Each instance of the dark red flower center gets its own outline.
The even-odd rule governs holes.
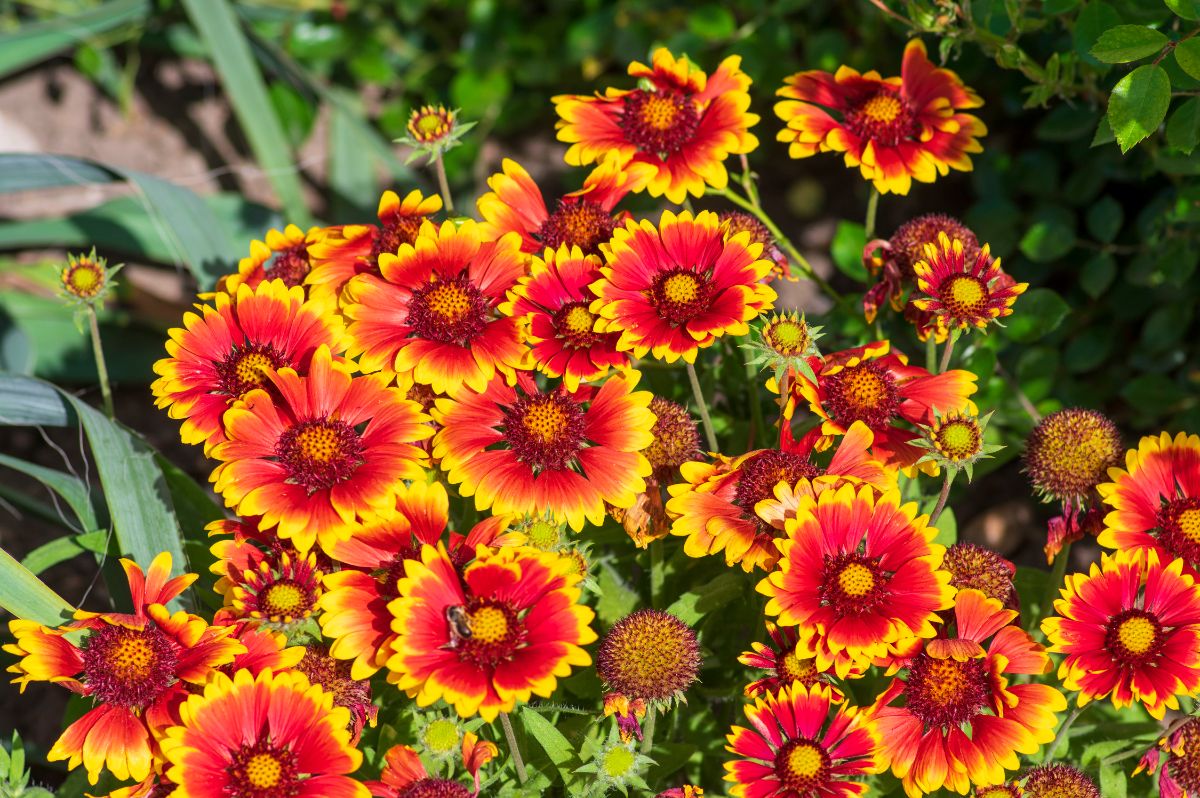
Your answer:
[[[89,634],[84,643],[82,652],[84,680],[94,696],[105,703],[128,707],[145,708],[173,683],[178,660],[177,648],[171,639],[156,626],[149,625],[140,630],[108,625]]]
[[[409,310],[406,323],[412,327],[417,337],[442,343],[466,346],[483,331],[487,324],[488,301],[464,271],[453,278],[431,282],[415,290],[408,303]]]
[[[309,494],[332,487],[347,480],[364,461],[362,439],[354,428],[342,421],[333,419],[315,419],[300,423],[286,430],[279,438],[276,448],[276,456],[288,473],[288,481],[303,486]]]
[[[1160,621],[1154,614],[1141,609],[1131,608],[1111,617],[1106,627],[1105,648],[1116,664],[1123,668],[1136,668],[1157,658],[1165,641],[1164,629]]]
[[[800,658],[793,649],[778,654],[776,662],[776,675],[782,683],[788,684],[796,682],[809,686],[821,681],[821,675],[816,666],[815,659],[811,658]]]
[[[938,296],[950,317],[959,320],[986,318],[990,295],[990,290],[984,281],[972,275],[966,274],[956,274],[946,278],[938,288]]]
[[[538,393],[522,395],[504,413],[504,433],[506,441],[518,460],[527,464],[537,471],[549,470],[562,471],[569,467],[584,443],[584,412],[578,403],[562,392],[556,391],[552,393]]]
[[[845,113],[845,125],[860,137],[868,139],[885,146],[894,146],[917,135],[920,129],[907,102],[894,91],[886,89],[882,89],[876,93],[866,98]]]
[[[518,648],[524,645],[527,631],[518,611],[507,601],[474,597],[462,608],[469,635],[462,637],[448,618],[453,646],[457,651],[461,660],[476,666],[492,667],[511,658]]]
[[[828,786],[831,766],[831,758],[824,748],[816,741],[804,738],[786,741],[777,752],[775,758],[775,773],[788,794],[801,796],[814,795],[825,792],[824,788]]]
[[[540,226],[534,237],[545,246],[555,249],[562,245],[577,246],[586,254],[598,254],[600,244],[607,242],[612,236],[616,223],[611,214],[596,203],[585,199],[561,198],[554,212]]]
[[[643,151],[666,157],[677,152],[694,139],[701,115],[694,101],[681,93],[648,91],[639,89],[626,96],[618,123],[625,133],[627,139]]]
[[[828,606],[840,617],[861,615],[875,611],[881,607],[890,595],[888,588],[891,576],[880,567],[878,558],[869,558],[858,552],[825,555],[820,593],[822,604]]]
[[[685,268],[675,268],[657,275],[653,281],[650,290],[650,299],[660,317],[672,325],[679,326],[685,324],[708,310],[711,304],[712,287],[706,275]]]
[[[1193,567],[1200,565],[1200,497],[1184,497],[1174,499],[1164,504],[1158,512],[1156,522],[1159,543],[1173,556],[1182,558]]]
[[[382,226],[373,244],[369,259],[372,266],[376,265],[380,254],[385,253],[396,254],[402,244],[413,244],[423,223],[430,218],[425,215],[403,215],[395,214],[383,220]]]
[[[414,781],[398,793],[398,798],[469,798],[472,794],[470,790],[457,782],[445,779],[427,777]]]
[[[295,754],[286,747],[276,747],[262,738],[253,744],[242,744],[234,754],[227,770],[229,780],[224,793],[232,798],[293,798],[299,793],[302,782],[299,776]]]
[[[263,265],[264,278],[269,280],[276,279],[282,280],[289,288],[302,285],[311,268],[311,264],[308,256],[306,244],[301,243],[276,252],[271,260]]]
[[[1167,767],[1169,774],[1183,789],[1187,795],[1200,795],[1200,720],[1189,720],[1179,731],[1177,737],[1171,741],[1175,750],[1171,753]]]
[[[755,517],[755,507],[759,502],[774,497],[774,489],[779,482],[785,482],[790,486],[802,478],[810,479],[820,475],[821,469],[811,463],[807,457],[796,453],[777,450],[765,450],[745,460],[739,468],[739,476],[733,502],[741,508],[748,517]]]
[[[600,336],[593,331],[596,316],[589,311],[589,302],[583,301],[577,301],[564,304],[554,315],[553,320],[555,331],[567,346],[576,349],[587,349],[594,345],[600,340]]]
[[[277,369],[291,365],[273,343],[259,344],[247,344],[235,345],[222,362],[216,364],[216,371],[220,385],[219,392],[238,399],[249,391],[266,383],[268,370]]]
[[[885,428],[898,412],[900,401],[894,377],[880,366],[872,362],[863,362],[856,365],[846,367],[832,375],[821,378],[826,396],[825,405],[833,419],[846,428],[856,421],[862,421],[872,429]]]
[[[906,708],[929,728],[958,726],[969,722],[984,711],[990,695],[988,675],[984,659],[976,658],[964,661],[934,658],[923,652],[912,661],[906,683]]]

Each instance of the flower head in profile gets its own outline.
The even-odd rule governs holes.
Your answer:
[[[312,261],[308,252],[309,245],[319,239],[323,232],[321,228],[313,227],[306,231],[295,225],[288,224],[283,231],[270,229],[262,240],[253,240],[250,245],[250,252],[248,256],[239,260],[237,271],[221,277],[217,284],[217,291],[235,295],[242,284],[254,289],[264,281],[281,280],[287,288],[303,286],[312,268]]]
[[[756,699],[744,708],[750,727],[732,726],[726,747],[736,758],[724,764],[730,794],[739,798],[792,798],[796,796],[820,796],[824,798],[856,798],[865,794],[866,785],[859,780],[877,769],[873,753],[878,742],[869,718],[855,707],[836,702],[828,686],[793,683]]]
[[[846,166],[859,171],[881,193],[908,194],[913,180],[930,183],[952,170],[971,171],[970,154],[983,151],[978,141],[988,130],[976,116],[962,112],[982,106],[982,99],[952,71],[936,67],[929,61],[923,41],[913,38],[905,48],[901,77],[882,78],[875,70],[862,74],[845,65],[834,74],[816,69],[791,75],[777,94],[785,98],[774,109],[787,126],[776,137],[789,145],[790,157],[805,158],[820,152],[842,152]]]
[[[346,537],[350,528],[365,516],[390,508],[402,479],[421,479],[424,454],[413,444],[433,434],[417,404],[408,400],[381,375],[351,375],[349,367],[333,359],[323,344],[314,354],[306,377],[285,366],[269,375],[274,394],[257,387],[243,396],[225,415],[226,441],[215,447],[211,455],[220,462],[210,478],[228,506],[243,516],[258,516],[263,530],[276,525],[279,537],[290,540],[300,552],[307,552],[318,537],[326,548],[333,540]]]
[[[1028,283],[1016,283],[1001,270],[1000,258],[992,258],[986,243],[971,260],[962,240],[950,238],[942,231],[936,244],[926,244],[923,258],[913,265],[918,290],[911,303],[919,310],[933,314],[938,325],[949,330],[984,329],[990,323],[1011,314],[1013,304],[1028,287]]]
[[[816,657],[820,672],[835,668],[840,677],[916,639],[929,639],[937,633],[937,613],[953,605],[954,590],[948,584],[951,575],[939,568],[946,549],[932,542],[938,531],[927,525],[927,516],[917,516],[916,503],[901,504],[898,492],[891,490],[881,495],[869,485],[846,484],[815,496],[802,496],[794,518],[786,520],[786,537],[776,543],[780,553],[778,568],[758,583],[757,590],[770,598],[765,611],[781,626],[798,626],[804,632],[797,653]]]
[[[521,165],[510,159],[504,159],[501,172],[492,175],[487,182],[491,190],[477,200],[483,234],[490,239],[497,239],[510,232],[521,234],[521,250],[532,255],[548,249],[577,248],[585,255],[600,255],[600,244],[606,243],[628,214],[615,212],[615,206],[629,193],[639,189],[654,169],[646,165],[630,165],[622,171],[619,158],[611,156],[603,159],[598,167],[585,179],[584,186],[559,198],[551,211],[540,188]]]
[[[1093,700],[1109,697],[1118,710],[1140,701],[1154,718],[1162,718],[1166,709],[1179,709],[1178,696],[1194,694],[1200,687],[1200,588],[1189,574],[1183,573],[1183,560],[1162,561],[1155,550],[1105,554],[1099,564],[1093,563],[1088,573],[1069,574],[1054,607],[1056,614],[1041,623],[1050,644],[1050,651],[1066,655],[1057,673],[1066,688],[1079,691],[1078,703],[1081,707]]]
[[[474,496],[476,508],[499,514],[549,513],[579,532],[586,521],[596,525],[603,523],[606,504],[628,508],[645,488],[645,477],[650,475],[650,466],[641,450],[651,443],[650,431],[655,419],[648,409],[652,394],[634,390],[641,374],[630,372],[610,377],[598,387],[584,386],[573,392],[559,388],[541,392],[527,379],[511,387],[502,379],[494,379],[483,392],[466,391],[456,399],[440,399],[433,414],[442,427],[434,438],[434,457],[463,496]]]
[[[120,560],[129,583],[133,614],[76,611],[74,621],[53,629],[32,621],[15,619],[8,624],[15,641],[2,648],[21,659],[8,667],[23,690],[32,681],[54,682],[92,700],[96,705],[67,727],[48,753],[49,761],[67,760],[69,770],[84,764],[90,783],[96,784],[101,770],[107,770],[119,780],[148,778],[158,754],[157,741],[164,727],[173,723],[175,706],[187,692],[187,685],[202,685],[215,676],[218,668],[247,650],[234,636],[234,627],[208,625],[202,618],[182,611],[173,613],[165,607],[197,579],[194,573],[171,578],[172,557],[166,552],[155,558],[146,572],[130,560]]]
[[[410,375],[416,383],[430,386],[436,393],[453,395],[465,387],[481,392],[497,371],[509,377],[522,363],[526,353],[519,320],[499,314],[497,307],[525,272],[525,262],[515,232],[495,241],[485,241],[477,224],[468,220],[461,227],[447,221],[439,228],[425,224],[412,243],[402,243],[397,252],[379,255],[380,275],[362,274],[347,286],[342,306],[349,323],[350,355],[358,357],[360,366],[367,373],[381,370]]]
[[[1186,798],[1200,794],[1200,719],[1193,718],[1185,722],[1166,738],[1159,741],[1160,750],[1152,748],[1143,756],[1134,772],[1136,774],[1144,770],[1153,775],[1161,769],[1159,776],[1160,798]]]
[[[402,198],[391,190],[383,192],[376,212],[380,224],[354,224],[329,227],[318,231],[308,249],[312,269],[306,281],[313,295],[340,299],[346,285],[354,277],[363,273],[380,275],[379,256],[385,253],[395,255],[402,244],[413,244],[422,225],[442,209],[442,199],[436,195],[427,197],[415,188]]]
[[[740,56],[728,56],[710,76],[684,58],[677,58],[663,47],[653,53],[651,66],[635,62],[629,66],[629,75],[640,81],[640,87],[628,91],[609,87],[603,95],[561,95],[553,98],[558,116],[558,139],[571,144],[564,159],[572,166],[585,166],[614,156],[624,172],[651,166],[653,172],[644,189],[653,197],[665,196],[671,203],[682,203],[688,196],[703,197],[706,187],[721,189],[727,185],[728,175],[724,162],[729,155],[751,152],[759,143],[749,130],[760,118],[749,112],[751,79],[740,68]]]
[[[1124,468],[1113,467],[1109,471],[1110,481],[1097,486],[1108,514],[1104,518],[1104,529],[1099,536],[1100,545],[1121,550],[1156,550],[1163,562],[1179,557],[1183,559],[1186,569],[1194,576],[1200,573],[1200,435],[1180,433],[1174,436],[1164,432],[1159,435],[1143,437],[1136,448],[1126,452]]]
[[[568,247],[564,244],[557,251],[547,248],[541,256],[532,256],[528,273],[508,292],[508,301],[498,306],[501,314],[524,321],[532,359],[538,370],[552,378],[561,377],[568,390],[575,391],[580,383],[598,380],[614,369],[626,368],[630,363],[630,353],[618,350],[620,332],[595,332],[597,318],[591,308],[597,297],[590,286],[601,277],[599,256],[586,256],[579,247]]]
[[[1043,674],[1052,666],[1044,648],[1014,622],[1018,614],[974,589],[959,592],[948,628],[925,644],[899,666],[904,672],[878,698],[872,713],[881,742],[875,755],[902,781],[908,797],[917,798],[944,788],[965,794],[971,785],[986,786],[1003,782],[1006,771],[1019,768],[1018,754],[1031,754],[1053,739],[1057,713],[1067,706],[1062,694],[1053,686],[1035,683],[1014,683],[1019,675]]]
[[[558,679],[569,675],[573,667],[587,666],[592,660],[583,647],[597,638],[590,625],[595,613],[580,603],[579,577],[565,558],[526,547],[504,547],[486,550],[459,574],[443,546],[424,546],[420,561],[409,561],[398,585],[399,597],[389,605],[396,634],[387,663],[388,678],[424,707],[444,698],[464,718],[477,714],[489,722],[535,695],[548,698],[555,690]]]
[[[199,693],[190,695],[180,708],[181,723],[166,730],[161,744],[167,762],[166,775],[176,786],[171,798],[225,798],[229,796],[321,796],[325,798],[369,798],[368,788],[350,777],[362,762],[362,754],[350,743],[350,711],[334,704],[334,696],[299,673],[264,670],[256,676],[242,669],[231,678],[219,673]]]
[[[168,357],[155,362],[154,371],[160,376],[151,386],[158,408],[165,408],[171,418],[182,420],[180,435],[184,443],[205,445],[206,454],[225,439],[224,415],[230,406],[254,389],[270,386],[269,375],[275,370],[287,367],[305,376],[317,347],[325,346],[335,353],[344,349],[342,324],[329,301],[307,300],[301,287],[288,288],[279,280],[239,285],[233,294],[216,293],[211,304],[198,305],[199,313],[185,313],[182,328],[171,328],[166,346]]]
[[[761,281],[772,270],[771,262],[760,257],[763,249],[744,232],[726,240],[716,215],[706,210],[699,213],[664,211],[657,228],[648,220],[638,223],[631,220],[615,231],[613,240],[603,248],[606,264],[601,269],[602,277],[591,286],[597,297],[591,311],[599,316],[596,331],[620,331],[618,349],[631,351],[637,357],[651,356],[671,363],[681,358],[692,364],[700,348],[708,347],[724,335],[747,335],[748,323],[770,308],[778,295]]]

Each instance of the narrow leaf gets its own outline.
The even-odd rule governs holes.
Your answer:
[[[42,22],[37,22],[19,26],[13,31],[0,36],[0,78],[76,46],[95,35],[127,23],[143,19],[149,11],[149,0],[113,0],[89,11],[69,16],[60,15]]]
[[[39,574],[52,567],[87,552],[106,553],[106,547],[109,542],[109,532],[105,530],[97,530],[80,535],[68,535],[55,539],[36,548],[23,558],[22,564],[35,574]]]
[[[1155,131],[1164,118],[1170,102],[1170,81],[1165,71],[1158,65],[1148,64],[1139,67],[1121,79],[1114,88],[1110,98],[1107,116],[1122,153],[1127,152],[1139,142]]]
[[[520,714],[522,722],[528,734],[535,739],[555,765],[561,768],[574,757],[575,748],[563,734],[548,720],[538,713],[527,708],[523,707]]]
[[[96,529],[99,525],[88,486],[80,479],[72,475],[0,453],[0,465],[19,471],[36,479],[63,499],[74,513],[83,532]]]
[[[32,378],[9,375],[3,375],[0,379],[0,425],[13,426],[42,426],[61,427],[75,424],[75,415],[71,406],[53,386]]]
[[[1126,63],[1156,54],[1169,42],[1169,38],[1159,31],[1141,25],[1119,25],[1105,31],[1090,51],[1091,55],[1104,63]]]
[[[56,626],[70,619],[74,611],[70,605],[29,570],[22,565],[7,552],[0,548],[0,606],[18,618],[36,621],[47,626]]]

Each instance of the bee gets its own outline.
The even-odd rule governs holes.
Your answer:
[[[456,649],[463,641],[472,638],[472,632],[470,624],[470,616],[462,605],[452,605],[445,608],[445,615],[450,633],[450,642],[441,648]]]

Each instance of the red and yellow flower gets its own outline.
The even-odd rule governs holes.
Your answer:
[[[218,281],[217,291],[235,295],[239,286],[243,284],[254,290],[262,282],[279,279],[289,288],[304,285],[312,266],[308,250],[309,245],[319,239],[323,232],[321,228],[313,227],[306,232],[297,226],[288,224],[282,232],[274,229],[268,231],[262,240],[251,241],[249,256],[239,260],[237,272],[225,275]]]
[[[595,613],[580,602],[579,578],[568,559],[522,546],[480,551],[481,555],[459,575],[444,547],[424,546],[420,561],[409,561],[397,588],[400,596],[390,604],[396,636],[387,665],[389,678],[424,707],[444,698],[463,718],[478,714],[489,722],[533,696],[550,697],[560,678],[568,676],[572,668],[592,663],[583,647],[597,638],[590,625]]]
[[[752,651],[743,652],[737,659],[741,664],[760,670],[766,671],[766,675],[747,684],[743,691],[749,697],[773,694],[781,688],[793,684],[799,684],[808,687],[821,683],[828,685],[832,702],[840,702],[844,700],[842,692],[828,683],[827,677],[818,671],[815,657],[802,657],[797,654],[799,635],[795,627],[779,627],[767,620],[766,628],[772,643],[751,642]]]
[[[310,617],[317,611],[317,603],[322,593],[322,571],[315,551],[300,553],[288,546],[279,546],[276,550],[265,553],[255,547],[247,545],[239,546],[232,541],[220,541],[212,548],[217,557],[228,556],[225,574],[216,587],[225,597],[225,610],[230,617],[280,627],[285,627]]]
[[[8,668],[22,691],[32,681],[54,682],[94,701],[96,705],[68,727],[50,749],[48,761],[67,760],[69,770],[83,762],[91,784],[96,784],[101,770],[106,769],[119,780],[146,780],[160,755],[157,740],[164,728],[173,722],[176,705],[187,692],[185,683],[199,686],[215,676],[217,667],[230,662],[246,648],[232,636],[233,627],[210,626],[200,617],[181,611],[172,613],[165,607],[197,578],[192,574],[171,578],[171,555],[165,552],[156,557],[145,574],[132,560],[120,560],[129,582],[134,614],[75,611],[75,620],[53,630],[34,621],[14,620],[8,624],[16,642],[3,647],[5,651],[22,658]]]
[[[577,246],[569,247],[565,244],[556,250],[547,248],[542,256],[532,256],[529,271],[508,294],[509,300],[498,307],[504,315],[523,320],[527,327],[526,338],[532,349],[531,356],[538,370],[553,378],[561,377],[568,390],[575,391],[581,382],[594,381],[606,375],[610,369],[627,367],[630,362],[629,354],[618,350],[620,332],[595,332],[596,318],[590,308],[597,298],[590,286],[600,278],[600,258],[587,255]]]
[[[672,518],[671,534],[685,537],[684,550],[688,556],[697,557],[723,553],[728,566],[739,564],[747,573],[757,567],[770,571],[780,556],[775,544],[783,529],[783,511],[761,514],[760,509],[776,498],[775,489],[781,483],[789,489],[805,480],[817,482],[816,491],[835,486],[846,480],[863,481],[885,491],[895,483],[895,477],[867,455],[873,438],[865,425],[858,423],[845,437],[826,469],[818,467],[803,450],[760,449],[732,458],[717,454],[713,462],[697,461],[683,463],[680,468],[684,482],[669,486],[670,499],[665,509]]]
[[[590,310],[600,316],[595,329],[599,332],[621,331],[618,348],[672,362],[682,357],[688,363],[694,362],[698,349],[711,346],[719,336],[748,334],[748,322],[771,308],[777,294],[761,282],[773,267],[771,261],[761,258],[762,245],[750,241],[749,233],[740,233],[726,240],[717,215],[708,211],[675,214],[664,210],[657,230],[650,221],[627,221],[626,226],[616,230],[612,241],[602,248],[607,264],[600,269],[603,277],[591,286],[598,298]]]
[[[935,67],[929,60],[923,42],[913,38],[905,48],[901,77],[882,78],[875,70],[862,74],[844,65],[835,74],[814,70],[793,74],[776,93],[786,98],[775,106],[776,113],[787,125],[776,138],[789,144],[789,156],[802,159],[820,152],[842,152],[847,168],[856,168],[881,193],[907,194],[913,180],[929,183],[953,170],[971,171],[970,154],[983,151],[978,139],[988,132],[980,119],[962,111],[982,106],[982,99],[950,70]]]
[[[379,275],[379,256],[384,253],[395,254],[402,244],[413,244],[422,225],[442,208],[442,199],[437,195],[426,197],[418,190],[411,191],[402,200],[394,191],[383,192],[378,208],[379,225],[360,224],[329,227],[319,232],[307,250],[313,267],[307,279],[312,295],[340,298],[345,286],[354,276],[365,273]]]
[[[498,755],[498,748],[494,743],[480,739],[472,731],[463,734],[461,751],[463,765],[474,781],[474,793],[456,780],[436,777],[429,774],[416,751],[410,746],[404,745],[392,746],[385,755],[385,764],[379,781],[368,782],[372,795],[382,798],[421,798],[428,796],[439,798],[470,798],[479,793],[481,767]]]
[[[422,422],[429,419],[382,375],[351,375],[349,367],[333,359],[324,345],[314,353],[307,377],[286,366],[269,376],[276,395],[259,388],[249,392],[225,414],[227,440],[213,449],[213,457],[221,462],[210,477],[230,508],[243,516],[260,516],[260,529],[277,526],[277,536],[290,540],[300,552],[307,552],[319,537],[324,547],[348,534],[348,529],[365,516],[391,509],[401,479],[422,479],[424,454],[413,443],[429,437],[433,430]]]
[[[1104,519],[1105,528],[1098,538],[1100,545],[1121,550],[1155,550],[1163,561],[1178,557],[1183,559],[1188,570],[1194,576],[1200,573],[1200,436],[1180,433],[1173,437],[1164,432],[1159,435],[1143,437],[1136,448],[1127,451],[1125,469],[1113,468],[1108,471],[1112,482],[1099,485],[1097,489],[1110,510]]]
[[[645,187],[652,197],[665,196],[671,203],[681,203],[690,195],[703,197],[706,186],[723,189],[729,178],[723,161],[731,154],[747,154],[757,147],[758,139],[747,131],[760,120],[757,115],[749,113],[751,80],[740,68],[740,56],[727,57],[710,76],[683,58],[677,59],[663,47],[653,53],[651,67],[634,61],[627,73],[642,83],[642,87],[629,91],[609,87],[602,96],[563,95],[552,98],[560,118],[557,124],[559,139],[570,144],[565,158],[568,165],[583,166],[615,156],[622,170],[629,171],[645,163],[655,170]]]
[[[369,798],[367,787],[349,776],[360,766],[363,755],[350,744],[351,713],[344,707],[334,707],[334,695],[311,683],[302,673],[262,671],[256,677],[241,669],[232,678],[219,673],[205,686],[202,694],[190,695],[180,708],[181,723],[166,730],[162,745],[167,764],[166,775],[176,786],[171,798],[226,798],[232,796],[315,798]]]
[[[411,375],[416,383],[431,386],[436,393],[452,395],[466,386],[481,392],[497,371],[509,377],[522,365],[526,353],[519,320],[501,315],[496,308],[525,272],[525,256],[520,252],[518,234],[508,234],[496,241],[486,241],[478,224],[468,220],[459,227],[448,221],[440,227],[423,226],[412,244],[401,244],[397,254],[385,253],[379,257],[380,275],[366,274],[355,278],[346,288],[342,309],[349,322],[350,356],[358,356],[360,367],[367,372],[388,370]]]
[[[553,212],[549,210],[541,190],[522,166],[511,159],[503,159],[501,172],[493,175],[487,181],[490,191],[477,199],[477,208],[482,219],[480,226],[482,235],[489,240],[498,239],[511,231],[521,234],[521,250],[527,253],[538,253],[548,248],[553,250],[577,247],[586,255],[599,255],[601,244],[607,242],[625,214],[614,214],[614,207],[629,193],[638,190],[655,170],[647,165],[630,165],[623,171],[617,158],[608,156],[585,180],[583,188],[565,195],[559,199]]]
[[[1010,684],[1017,675],[1046,673],[1052,666],[1044,648],[1014,622],[1018,614],[973,588],[958,593],[953,612],[954,637],[940,634],[902,664],[906,674],[896,679],[878,698],[872,714],[880,740],[877,755],[881,763],[901,779],[910,798],[917,798],[944,788],[965,794],[972,784],[986,787],[1004,781],[1005,771],[1019,768],[1018,754],[1031,754],[1054,738],[1055,713],[1067,708],[1064,697],[1055,687],[1036,683]],[[893,705],[903,697],[903,706]]]
[[[1200,795],[1200,719],[1193,718],[1185,722],[1166,738],[1159,741],[1162,753],[1152,748],[1143,756],[1134,772],[1135,775],[1145,769],[1152,775],[1158,771],[1161,757],[1166,757],[1159,778],[1159,798],[1193,798]]]
[[[475,496],[475,508],[499,514],[549,514],[579,531],[587,521],[598,526],[604,522],[605,504],[628,508],[645,489],[652,468],[641,450],[650,444],[654,415],[647,409],[653,395],[646,391],[634,391],[641,374],[633,371],[613,376],[597,387],[585,386],[573,392],[560,388],[547,392],[538,391],[528,379],[513,387],[497,377],[481,393],[467,391],[456,399],[439,399],[433,416],[442,426],[433,440],[433,455],[462,496]]]
[[[889,341],[878,341],[864,346],[809,359],[817,378],[815,382],[799,371],[792,374],[791,389],[784,408],[785,418],[793,419],[795,406],[805,401],[821,423],[808,434],[818,452],[826,449],[856,421],[863,421],[874,434],[872,454],[887,464],[906,469],[912,468],[927,452],[911,442],[917,435],[908,425],[930,426],[935,422],[934,410],[944,413],[960,410],[976,411],[969,398],[976,390],[976,375],[966,370],[949,370],[938,375],[909,364],[903,354],[890,351]],[[915,467],[930,473],[938,473],[936,464],[927,462]]]
[[[982,329],[994,320],[1011,315],[1014,302],[1028,287],[1028,283],[1016,283],[1002,271],[999,258],[991,258],[989,245],[984,244],[973,259],[969,259],[963,241],[956,238],[952,240],[943,232],[939,232],[937,245],[927,244],[923,259],[914,264],[918,293],[911,303],[921,311],[933,314],[938,325],[943,328],[964,330],[971,326]]]
[[[853,798],[864,794],[867,785],[854,779],[876,772],[876,763],[873,753],[878,741],[869,718],[857,708],[836,702],[828,685],[794,683],[759,698],[744,708],[751,727],[732,726],[726,749],[738,758],[724,763],[730,794],[739,798],[797,798],[801,796],[819,796],[823,798]]]
[[[1086,573],[1069,574],[1054,607],[1058,615],[1044,620],[1041,627],[1051,644],[1050,651],[1067,654],[1057,673],[1066,688],[1079,691],[1078,706],[1109,696],[1118,709],[1141,701],[1153,717],[1162,719],[1166,708],[1179,709],[1178,695],[1194,695],[1200,688],[1200,590],[1192,576],[1184,572],[1181,558],[1164,563],[1156,550],[1107,554]]]
[[[286,367],[305,375],[316,348],[326,346],[334,353],[342,351],[343,326],[328,302],[307,299],[301,287],[288,288],[280,280],[269,280],[253,286],[241,284],[233,294],[216,293],[212,305],[198,305],[199,313],[185,313],[182,328],[170,329],[166,349],[169,356],[154,363],[154,371],[160,376],[151,386],[158,407],[167,409],[169,417],[182,420],[180,435],[185,444],[204,444],[206,453],[225,440],[223,417],[229,406],[252,390],[266,386],[270,371]]]
[[[896,311],[905,310],[908,316],[906,294],[916,283],[915,264],[925,257],[925,245],[937,243],[939,235],[944,233],[951,239],[962,241],[966,261],[973,261],[979,256],[980,248],[977,235],[956,218],[943,214],[923,214],[909,220],[897,228],[890,239],[874,239],[866,244],[863,251],[863,263],[877,282],[864,295],[863,302],[864,316],[868,322],[873,322],[879,308],[886,302]],[[922,335],[922,327],[932,326],[928,314],[912,308],[912,312],[922,317],[924,324],[918,326],[918,335],[924,341],[929,335]],[[944,340],[946,330],[938,330],[937,342]]]
[[[407,487],[399,486],[394,512],[385,513],[354,527],[348,537],[331,543],[328,554],[342,565],[342,570],[324,577],[324,592],[318,603],[323,636],[331,640],[330,653],[335,659],[352,660],[351,677],[365,680],[384,665],[391,652],[390,645],[395,636],[388,604],[399,596],[398,581],[404,576],[406,560],[419,560],[423,545],[437,545],[446,531],[449,518],[449,499],[444,485],[417,480]],[[457,568],[461,568],[474,557],[477,545],[495,545],[506,524],[504,516],[491,516],[478,523],[466,536],[453,532],[448,535],[448,553]]]
[[[949,585],[950,574],[939,569],[945,548],[932,542],[938,531],[927,525],[927,516],[917,516],[916,503],[901,505],[898,491],[891,490],[881,495],[869,485],[846,484],[835,490],[825,490],[815,497],[802,496],[794,518],[786,520],[786,538],[776,543],[781,555],[777,569],[757,584],[758,591],[769,597],[765,613],[777,617],[779,626],[799,626],[802,634],[797,654],[816,657],[820,672],[835,668],[840,677],[917,639],[929,639],[937,633],[938,612],[953,606],[954,590]]]

